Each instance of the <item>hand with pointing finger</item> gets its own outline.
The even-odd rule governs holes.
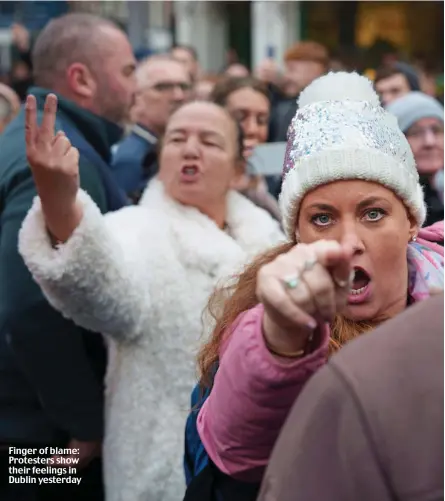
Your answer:
[[[26,153],[40,199],[48,230],[55,239],[64,242],[69,238],[82,219],[82,208],[76,203],[79,186],[79,154],[77,149],[73,147],[63,132],[55,133],[55,126],[57,107],[57,97],[50,93],[46,99],[42,121],[39,128],[37,121],[37,110],[35,97],[31,95],[26,98]]]
[[[302,354],[310,335],[318,324],[332,321],[335,316],[347,303],[350,283],[352,250],[347,243],[341,244],[335,241],[321,240],[311,244],[298,244],[285,254],[280,255],[273,261],[260,269],[257,282],[257,297],[264,306],[263,331],[269,350],[276,354]]]

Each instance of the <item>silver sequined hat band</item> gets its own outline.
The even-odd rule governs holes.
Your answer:
[[[289,128],[286,154],[283,172],[283,185],[280,202],[284,226],[289,237],[295,232],[298,210],[301,200],[307,192],[316,187],[334,181],[352,179],[362,179],[382,184],[392,190],[402,199],[421,227],[425,219],[426,214],[423,195],[414,159],[409,144],[398,126],[396,118],[388,113],[378,104],[378,100],[367,79],[356,74],[344,73],[330,73],[311,84],[303,93],[310,93],[315,82],[318,95],[329,95],[333,86],[345,86],[344,95],[348,96],[348,90],[355,84],[364,88],[363,95],[369,100],[351,100],[347,98],[340,100],[320,100],[306,105],[298,110]]]

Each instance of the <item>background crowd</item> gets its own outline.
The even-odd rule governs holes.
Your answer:
[[[243,130],[250,149],[256,144],[286,141],[287,129],[296,110],[299,93],[316,78],[331,70],[364,71],[374,82],[383,104],[387,106],[393,101],[410,92],[421,92],[443,105],[443,87],[441,83],[440,63],[433,65],[424,58],[417,56],[409,62],[389,44],[380,49],[373,68],[364,69],[359,56],[350,51],[337,51],[332,53],[320,43],[313,41],[302,41],[289,46],[282,61],[267,57],[256,67],[251,69],[237,61],[236,51],[230,50],[227,66],[218,74],[206,74],[201,67],[197,51],[191,46],[175,46],[169,51],[146,57],[151,51],[138,49],[135,53],[138,64],[137,75],[138,101],[127,124],[127,137],[113,146],[112,170],[120,186],[136,202],[146,184],[157,172],[157,145],[171,113],[183,103],[196,98],[213,101],[225,105],[230,102],[230,110],[243,124]],[[0,88],[0,131],[19,112],[19,106],[33,82],[31,51],[36,36],[21,25],[15,23],[12,27],[12,66],[9,73],[3,76]],[[272,198],[277,198],[280,191],[280,179],[275,176],[262,180],[247,174],[241,188],[261,205],[277,217],[277,206]],[[436,183],[440,187],[443,182],[440,171],[433,183],[423,180],[428,189]],[[409,113],[416,114],[424,102],[421,100],[411,104]],[[422,175],[430,176],[432,167],[421,168]],[[253,98],[245,100],[245,92]],[[428,143],[427,148],[435,148]],[[434,196],[434,188],[429,195]],[[420,147],[421,140],[415,146]]]
[[[14,63],[0,85],[0,469],[7,471],[7,446],[49,444],[80,448],[83,493],[65,485],[63,499],[103,499],[101,444],[105,440],[105,480],[108,501],[168,501],[180,498],[183,479],[180,449],[192,385],[203,310],[214,287],[257,254],[285,240],[279,198],[283,182],[281,175],[260,175],[250,168],[250,160],[261,144],[286,142],[301,93],[316,79],[331,72],[358,71],[369,76],[384,108],[394,116],[411,149],[428,208],[425,227],[443,220],[444,144],[443,89],[423,62],[407,60],[393,50],[382,52],[375,68],[362,68],[360,62],[342,53],[333,54],[316,40],[303,40],[287,48],[282,62],[268,57],[251,69],[232,56],[219,74],[206,74],[194,47],[179,44],[153,55],[134,50],[124,32],[110,21],[86,14],[73,14],[56,19],[35,35],[19,24],[12,27]],[[43,213],[55,242],[48,242],[45,224],[37,207],[21,244],[28,268],[18,250],[19,231],[38,191],[29,170],[25,141],[25,101],[28,94],[35,96],[35,111],[40,120],[50,93],[59,99],[53,129],[62,130],[79,153],[80,188],[89,194],[81,202],[88,224],[78,230],[79,215],[73,214],[71,227],[59,217],[67,199],[77,192],[77,185],[63,193],[54,185]],[[0,500],[48,501],[61,499],[61,485],[37,492],[32,485],[10,488],[1,480]],[[213,164],[220,168],[210,176],[205,192],[183,193],[174,181],[177,174],[190,179]],[[77,238],[63,257],[70,265],[54,254],[51,245],[66,242],[76,233]],[[178,158],[177,145],[186,143],[185,164]],[[108,335],[107,348],[93,331]],[[162,364],[166,359],[175,367],[170,372]],[[152,343],[153,338],[163,338],[159,346]],[[203,150],[203,165],[197,160]]]

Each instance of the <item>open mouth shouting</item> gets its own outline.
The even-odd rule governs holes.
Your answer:
[[[199,176],[200,172],[198,166],[195,164],[187,164],[182,167],[181,172],[181,181],[188,183],[191,183],[196,181]]]
[[[353,267],[354,275],[350,289],[348,299],[348,304],[359,304],[365,302],[368,298],[370,294],[371,290],[371,278],[367,271],[360,267]]]

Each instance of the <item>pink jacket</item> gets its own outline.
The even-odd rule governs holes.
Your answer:
[[[232,333],[221,350],[219,368],[215,378],[212,391],[199,413],[197,425],[202,442],[209,456],[221,472],[247,482],[260,482],[273,447],[289,411],[302,388],[311,376],[326,362],[330,332],[328,325],[319,327],[317,347],[311,354],[290,364],[282,362],[271,354],[265,345],[262,330],[263,306],[259,305],[240,316],[232,327]],[[417,247],[425,246],[436,255],[436,263],[432,269],[442,276],[437,278],[443,282],[443,249],[429,241],[443,239],[443,223],[420,232]]]

